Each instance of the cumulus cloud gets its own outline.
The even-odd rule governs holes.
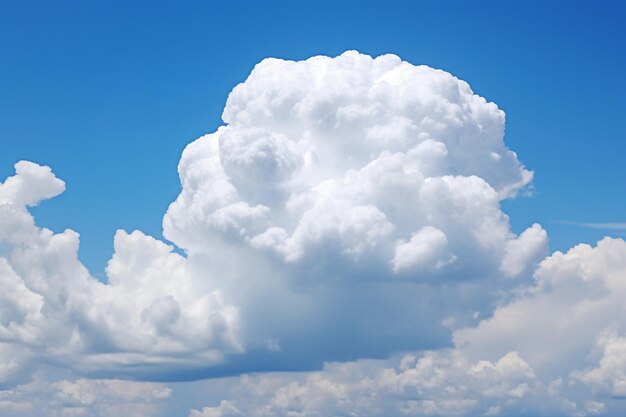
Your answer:
[[[599,407],[594,397],[607,399],[624,397],[626,384],[625,340],[626,334],[626,318],[623,301],[626,297],[626,242],[621,239],[604,238],[595,247],[585,244],[577,245],[566,253],[557,252],[544,260],[535,273],[535,283],[523,291],[510,303],[495,310],[492,317],[482,322],[476,327],[457,330],[454,335],[455,343],[463,348],[470,357],[495,357],[512,349],[517,350],[533,368],[540,369],[545,380],[556,379],[567,381],[567,385],[577,389],[580,397],[589,396],[589,407],[603,413],[605,406]],[[612,408],[606,408],[616,414],[623,412],[623,405],[614,402]],[[583,389],[591,390],[592,394]]]
[[[242,327],[248,348],[264,350],[268,340],[278,340],[282,352],[300,352],[302,362],[365,356],[385,356],[395,350],[447,344],[448,332],[439,322],[450,316],[464,322],[467,316],[492,304],[493,293],[517,283],[504,282],[503,276],[526,277],[547,250],[547,236],[539,224],[516,236],[511,230],[507,216],[500,210],[500,201],[522,191],[532,177],[503,142],[504,112],[473,92],[468,84],[445,72],[404,62],[392,54],[373,58],[352,51],[335,58],[317,57],[298,62],[266,58],[230,94],[222,116],[227,125],[187,146],[177,167],[183,188],[178,198],[171,204],[163,220],[164,236],[187,251],[189,262],[201,267],[240,309]]]
[[[300,62],[266,59],[256,66],[249,78],[230,93],[223,115],[227,125],[187,146],[178,168],[184,190],[164,217],[164,236],[191,252],[203,252],[224,240],[275,252],[287,262],[329,256],[323,250],[358,263],[359,257],[374,256],[382,263],[390,264],[396,240],[408,240],[424,226],[438,227],[454,247],[465,239],[495,248],[513,239],[497,202],[516,193],[528,183],[533,175],[521,166],[514,153],[503,144],[504,112],[471,91],[469,85],[447,73],[424,66],[413,66],[390,54],[375,59],[352,51],[335,58],[316,57]],[[487,229],[495,229],[493,236],[485,236]]]
[[[13,204],[17,206],[35,206],[41,201],[58,195],[65,190],[65,185],[63,181],[55,177],[49,167],[39,165],[29,161],[20,161],[15,164],[16,175],[8,178],[0,186],[0,204]]]
[[[0,370],[0,380],[6,383],[22,380],[29,368],[30,361],[50,361],[83,371],[126,374],[125,367],[132,366],[131,374],[156,372],[156,367],[177,367],[199,362],[205,364],[219,363],[225,354],[242,350],[235,337],[237,316],[236,309],[225,304],[218,291],[190,278],[184,258],[172,252],[172,247],[136,231],[130,234],[120,231],[115,236],[115,253],[107,268],[109,283],[103,283],[93,279],[77,258],[79,235],[71,230],[56,234],[47,229],[37,227],[26,207],[63,191],[63,182],[57,179],[49,168],[21,162],[16,165],[16,174],[0,185],[0,194],[4,199],[0,207],[0,239],[6,248],[0,260],[1,305],[0,310],[0,337],[4,365]]]
[[[601,358],[594,368],[587,370],[574,372],[573,377],[601,392],[620,398],[626,398],[626,337],[619,337],[614,333],[608,335],[600,336],[597,341],[597,345],[601,350]]]
[[[483,308],[492,295],[479,289],[488,281],[494,292],[508,284],[500,280],[502,272],[515,277],[530,268],[546,248],[546,234],[537,224],[516,237],[498,203],[522,189],[533,177],[503,143],[504,113],[450,74],[423,66],[413,66],[390,54],[375,59],[352,51],[335,58],[316,57],[300,62],[267,59],[257,65],[249,78],[230,93],[223,115],[226,125],[187,146],[178,165],[183,190],[163,218],[164,236],[187,251],[186,258],[171,251],[172,247],[139,232],[117,232],[105,284],[93,279],[77,258],[79,235],[70,229],[58,234],[37,227],[26,208],[63,191],[65,185],[46,167],[19,161],[15,175],[0,186],[2,216],[0,237],[7,246],[0,264],[7,301],[2,309],[2,342],[22,346],[29,355],[40,356],[82,372],[147,375],[154,371],[228,363],[230,356],[250,352],[277,367],[308,367],[327,359],[385,356],[396,350],[447,344],[448,331],[439,321]],[[439,284],[457,282],[450,290]]]
[[[393,260],[393,269],[395,273],[408,269],[423,267],[442,268],[456,259],[454,255],[443,253],[448,243],[446,235],[438,229],[427,226],[414,233],[408,241],[398,243],[395,249],[395,254]]]
[[[533,366],[539,366],[545,371],[561,374],[570,370],[571,364],[584,364],[609,346],[619,346],[619,335],[624,335],[626,328],[623,301],[626,295],[626,242],[620,239],[604,238],[595,247],[585,244],[578,245],[565,253],[557,252],[542,261],[535,274],[535,284],[529,287],[512,302],[496,310],[491,318],[482,322],[477,327],[457,331],[454,336],[457,344],[464,346],[475,355],[497,356],[512,349],[518,350]]]
[[[314,57],[304,61],[263,60],[229,96],[223,114],[224,126],[186,146],[178,167],[182,190],[163,218],[164,237],[186,252],[180,256],[171,245],[137,231],[117,231],[105,283],[94,279],[77,258],[79,235],[70,229],[58,234],[37,226],[27,208],[64,191],[64,185],[49,168],[23,161],[16,164],[16,174],[0,185],[0,352],[6,365],[0,368],[0,382],[10,386],[30,377],[32,367],[43,361],[84,375],[115,378],[184,379],[258,371],[319,369],[325,361],[352,361],[362,358],[386,358],[397,352],[451,347],[451,332],[490,316],[499,296],[525,283],[548,247],[546,232],[536,223],[517,236],[499,203],[524,191],[533,177],[503,141],[505,113],[473,92],[467,83],[443,71],[410,64],[390,54],[374,58],[351,51],[334,58]],[[393,366],[385,371],[367,371],[372,387],[348,386],[316,393],[326,410],[370,407],[370,402],[353,403],[352,396],[380,395],[384,404],[373,401],[370,409],[417,414],[458,414],[472,409],[494,414],[536,390],[533,362],[512,346],[495,357],[474,357],[471,349],[445,351],[418,359],[412,369]],[[322,411],[301,398],[312,383],[284,389],[275,407],[300,401],[301,413]],[[206,415],[250,414],[250,406],[234,401],[194,412]],[[433,388],[412,374],[437,375],[443,368],[442,385]],[[332,385],[337,370],[316,374]],[[454,387],[452,392],[434,393],[444,386]],[[72,382],[69,391],[84,392]],[[345,399],[333,395],[346,389]],[[455,341],[467,334],[457,331]]]
[[[513,292],[513,299],[495,310],[493,316],[475,325],[454,331],[455,348],[412,354],[384,361],[361,361],[327,364],[322,371],[295,375],[280,374],[244,377],[228,399],[216,405],[192,411],[190,417],[213,416],[229,417],[242,416],[305,416],[312,417],[333,415],[378,416],[398,415],[417,416],[459,416],[492,415],[562,416],[622,415],[626,410],[626,317],[623,313],[626,287],[626,242],[620,239],[605,238],[594,247],[582,243],[565,253],[557,252],[544,260],[536,271],[534,283]]]

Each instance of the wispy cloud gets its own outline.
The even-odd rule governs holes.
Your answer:
[[[610,230],[626,230],[626,223],[614,222],[589,222],[567,221],[558,221],[558,223],[588,228]]]

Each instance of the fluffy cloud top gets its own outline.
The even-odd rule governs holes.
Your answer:
[[[499,200],[515,194],[529,182],[533,175],[519,164],[515,154],[503,145],[504,113],[494,104],[473,93],[468,84],[447,73],[424,66],[413,66],[390,54],[375,59],[350,51],[336,58],[316,57],[300,62],[266,59],[256,66],[249,78],[230,93],[223,115],[226,126],[186,147],[178,167],[184,191],[168,210],[163,222],[165,236],[191,253],[211,251],[224,245],[239,245],[275,254],[288,263],[331,260],[334,268],[337,262],[347,262],[353,269],[368,259],[382,267],[419,280],[431,265],[435,270],[466,269],[470,275],[478,266],[474,263],[502,263],[506,248],[516,240],[499,208]],[[420,246],[416,239],[427,231],[438,236],[442,258],[406,261],[407,252]],[[538,239],[527,239],[519,245],[532,259],[545,249],[545,234]],[[522,272],[526,258],[511,266],[507,258],[505,270],[513,276]]]

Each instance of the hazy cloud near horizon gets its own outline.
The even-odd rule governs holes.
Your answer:
[[[595,248],[583,245],[547,257],[547,234],[538,223],[515,235],[499,203],[529,190],[533,175],[504,144],[505,113],[473,92],[468,84],[443,71],[408,63],[391,54],[373,58],[351,50],[335,58],[319,56],[304,61],[264,60],[230,94],[223,112],[224,127],[187,145],[178,166],[182,189],[163,217],[163,237],[185,251],[183,257],[162,241],[138,231],[117,231],[105,283],[94,279],[77,258],[79,235],[70,229],[58,234],[38,226],[27,208],[64,192],[64,183],[47,167],[24,161],[16,163],[16,174],[0,185],[0,381],[5,389],[0,404],[28,414],[42,406],[32,398],[52,398],[61,415],[116,415],[126,403],[126,415],[159,415],[159,404],[171,397],[170,389],[154,380],[179,381],[255,372],[260,375],[244,377],[229,399],[191,412],[190,416],[466,415],[589,415],[624,411],[617,398],[626,396],[626,322],[623,303],[626,285],[626,245],[622,239],[604,239]],[[40,382],[42,365],[77,378],[59,378],[49,387]],[[294,375],[271,373],[283,370],[298,371]]]

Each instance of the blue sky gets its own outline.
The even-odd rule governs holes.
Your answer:
[[[625,222],[626,202],[621,191],[626,178],[624,160],[626,129],[620,118],[626,93],[624,45],[626,38],[624,3],[618,2],[389,2],[384,7],[374,2],[185,2],[181,4],[162,2],[26,2],[3,2],[0,17],[0,46],[3,57],[0,69],[0,135],[3,150],[0,161],[3,176],[9,175],[16,160],[27,159],[49,165],[69,184],[67,193],[35,209],[40,223],[59,231],[69,226],[81,233],[81,259],[98,275],[112,253],[112,237],[116,228],[139,229],[160,237],[162,214],[180,190],[175,168],[181,151],[188,142],[222,124],[220,117],[229,90],[244,79],[255,64],[267,56],[300,60],[316,54],[336,55],[351,48],[373,55],[392,52],[412,63],[441,68],[469,82],[475,92],[498,104],[507,114],[506,142],[535,173],[533,197],[504,202],[517,231],[538,220],[550,233],[551,247],[562,250],[579,241],[592,242],[617,231],[587,229],[559,223],[563,221],[596,222]]]
[[[306,417],[426,415],[623,416],[626,409],[626,251],[625,142],[626,4],[618,1],[386,1],[386,2],[110,1],[0,1],[0,416],[177,417]]]

